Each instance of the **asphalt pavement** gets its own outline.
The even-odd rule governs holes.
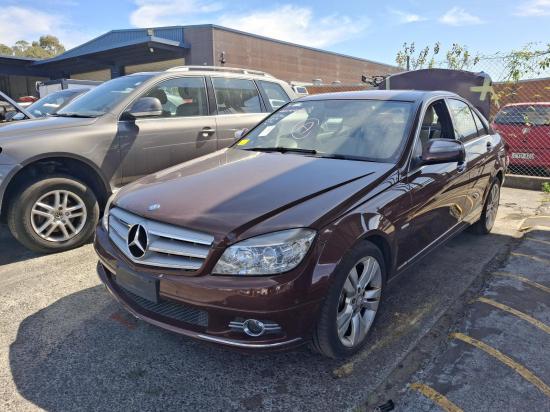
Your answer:
[[[362,352],[348,360],[327,360],[303,348],[290,352],[270,354],[246,354],[188,339],[149,325],[130,316],[108,295],[95,274],[96,259],[91,245],[56,255],[40,256],[22,249],[9,234],[6,227],[0,225],[0,411],[22,411],[42,409],[50,411],[87,410],[277,410],[324,411],[363,409],[374,392],[382,402],[394,392],[393,399],[434,408],[433,402],[407,385],[416,381],[435,384],[437,374],[446,374],[434,366],[429,379],[416,374],[426,370],[426,359],[435,351],[443,354],[449,340],[440,325],[443,320],[450,324],[465,316],[453,308],[466,304],[469,289],[483,286],[487,276],[503,267],[523,234],[519,229],[525,218],[538,213],[542,199],[542,193],[503,188],[501,207],[494,232],[486,237],[465,232],[447,243],[389,285],[375,325]],[[461,348],[467,344],[460,341],[451,344]],[[550,382],[539,369],[540,378]],[[484,340],[487,334],[474,335]],[[532,307],[520,307],[528,313]],[[421,345],[429,337],[431,344]]]

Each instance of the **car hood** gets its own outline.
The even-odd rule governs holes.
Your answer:
[[[4,124],[0,129],[0,139],[7,137],[19,137],[29,135],[34,135],[49,132],[47,131],[71,127],[78,127],[88,125],[96,121],[98,118],[73,118],[49,116],[48,117],[38,118],[21,121],[16,121]]]
[[[218,237],[236,237],[254,225],[262,223],[266,232],[265,221],[281,214],[289,214],[300,205],[347,186],[364,189],[394,167],[390,164],[320,158],[288,153],[265,153],[232,149],[225,149],[143,178],[123,188],[115,200],[117,206],[146,218],[206,232]],[[295,220],[302,226],[309,226],[312,222],[307,220],[332,211],[335,206],[334,196],[329,196],[332,200],[317,202],[314,210],[304,216],[303,209]],[[341,193],[341,197],[347,197],[352,193]],[[336,202],[341,203],[341,198]]]

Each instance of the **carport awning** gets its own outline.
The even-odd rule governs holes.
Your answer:
[[[97,69],[140,63],[148,63],[178,58],[184,56],[189,48],[187,44],[176,41],[157,37],[151,36],[146,39],[138,39],[121,43],[117,43],[115,47],[107,48],[87,53],[83,53],[69,57],[61,55],[50,59],[33,62],[32,67],[39,67],[67,72],[87,71]]]

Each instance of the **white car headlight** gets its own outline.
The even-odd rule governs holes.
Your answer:
[[[291,229],[272,233],[251,238],[238,243],[227,248],[213,270],[213,274],[234,275],[266,275],[282,273],[293,269],[301,262],[308,251],[314,239],[316,232],[310,229]]]
[[[103,215],[102,220],[102,225],[103,229],[107,232],[109,231],[109,215],[111,206],[114,199],[117,193],[113,193],[109,198],[106,204]]]

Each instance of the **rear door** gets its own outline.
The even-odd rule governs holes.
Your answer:
[[[264,119],[268,111],[265,105],[260,97],[260,93],[254,81],[250,79],[246,79],[219,77],[212,77],[211,80],[214,93],[217,113],[216,119],[217,129],[217,146],[219,150],[232,144],[235,140],[235,132],[244,128],[251,128]]]
[[[143,93],[140,97],[155,97],[159,99],[163,107],[163,115],[133,120],[119,120],[118,127],[118,133],[121,150],[121,165],[124,184],[143,176],[211,152],[215,151],[217,147],[216,124],[215,116],[209,114],[205,78],[201,76],[187,76],[174,78],[162,81]]]
[[[467,202],[464,207],[463,214],[463,219],[472,224],[479,216],[483,204],[484,192],[489,182],[491,169],[487,163],[491,161],[492,149],[492,141],[485,128],[480,131],[476,123],[481,121],[477,115],[468,104],[461,100],[455,99],[448,99],[447,101],[453,120],[455,135],[464,145],[466,153],[466,170],[464,173],[464,182],[468,190],[467,195]]]

